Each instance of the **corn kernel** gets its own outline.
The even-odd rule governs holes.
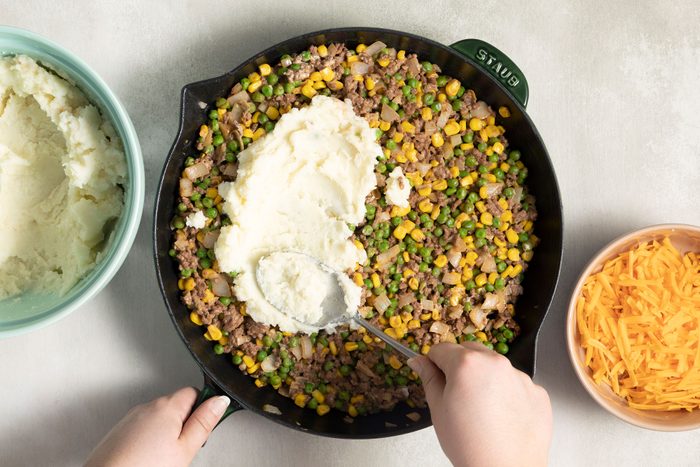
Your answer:
[[[345,350],[349,352],[354,351],[358,349],[358,345],[357,342],[346,342],[344,345]]]
[[[208,332],[205,332],[203,336],[207,341],[211,341],[213,340],[209,334]]]
[[[425,107],[421,109],[421,117],[424,121],[428,121],[432,120],[433,116],[432,111],[430,107]]]
[[[216,297],[211,290],[207,289],[204,293],[204,294],[201,301],[208,304],[214,302],[216,299]]]
[[[379,125],[379,128],[383,131],[385,132],[389,130],[391,126],[391,123],[386,121],[381,121]]]
[[[456,121],[452,120],[449,120],[445,126],[444,129],[446,135],[448,136],[452,136],[458,134],[460,130],[459,125]]]
[[[512,265],[508,265],[505,270],[501,273],[501,277],[505,279],[505,278],[510,277],[511,274],[513,270],[513,266]]]
[[[384,333],[391,337],[395,339],[398,337],[394,328],[386,328],[388,329],[384,329]],[[381,319],[380,317],[380,321],[381,323]],[[386,321],[385,318],[384,321]]]
[[[190,314],[190,321],[199,326],[200,326],[203,324],[199,315],[194,311],[193,310]]]
[[[264,128],[260,127],[258,127],[253,134],[252,138],[254,142],[260,138],[265,135],[265,131]]]
[[[511,114],[509,108],[505,106],[501,106],[498,110],[499,115],[504,118],[509,118]]]
[[[531,250],[530,250],[523,253],[522,258],[524,261],[528,261],[528,262],[532,259],[533,255],[533,251]]]
[[[405,268],[402,274],[404,278],[407,278],[414,275],[415,273],[412,269],[408,268]]]
[[[357,272],[353,274],[353,281],[357,286],[362,287],[364,284],[362,276],[362,274],[358,272]]]
[[[415,227],[415,223],[412,221],[408,219],[403,220],[400,225],[407,231],[405,232],[411,232]]]
[[[415,291],[416,290],[417,290],[419,286],[419,282],[418,281],[415,277],[411,277],[408,282],[409,288],[410,288]]]
[[[493,272],[488,275],[488,282],[493,285],[497,277],[499,276],[497,272]]]
[[[487,124],[490,125],[494,125],[495,123],[495,117],[492,115],[491,115],[487,117]]]
[[[265,382],[258,378],[259,379],[255,379],[255,385],[259,388],[261,388],[265,386],[266,384]]]
[[[262,87],[262,81],[254,81],[256,82],[251,82],[248,87],[247,90],[249,93],[253,93],[255,92]]]
[[[455,219],[455,227],[459,229],[461,227],[462,223],[469,219],[469,215],[463,212],[462,211]]]
[[[510,274],[510,277],[513,278],[517,277],[522,271],[523,267],[519,264],[514,266]],[[525,253],[529,253],[531,251],[529,251]]]
[[[310,398],[310,397],[302,393],[301,393],[294,395],[294,403],[298,406],[302,408],[304,408]]]
[[[385,67],[390,63],[390,58],[386,57],[383,57],[379,59],[378,58],[377,62],[380,66]]]
[[[423,199],[425,200],[420,201],[418,205],[419,209],[421,212],[428,213],[432,211],[433,207],[433,205],[431,201],[427,199]]]
[[[486,211],[486,207],[483,201],[478,201],[475,203],[475,207],[482,213]]]
[[[446,94],[441,92],[442,93],[439,93],[437,97],[438,101],[438,102],[443,103],[447,100],[447,98]]]
[[[487,277],[485,273],[480,273],[475,279],[475,281],[476,285],[480,287],[486,284],[487,280]]]
[[[525,221],[523,225],[523,229],[527,232],[533,231],[532,230],[533,225],[532,221],[528,221]]]
[[[342,89],[344,86],[342,82],[336,80],[329,82],[328,87],[328,88],[334,91],[336,91]]]
[[[481,342],[485,342],[487,339],[487,338],[486,334],[482,331],[479,331],[474,334]]]
[[[194,279],[190,277],[190,278],[185,279],[183,285],[183,290],[187,291],[191,291],[194,290],[196,284]]]
[[[360,43],[356,48],[356,52],[359,53],[363,52],[367,47],[364,43]]]
[[[467,281],[472,279],[473,277],[473,270],[469,268],[468,269],[464,269],[462,275],[462,280],[466,282]]]
[[[259,66],[260,75],[263,76],[269,76],[272,70],[270,65],[268,64],[263,64]]]
[[[389,323],[392,328],[400,328],[403,324],[401,319],[398,315],[394,315],[389,318]]]
[[[498,154],[502,154],[504,150],[505,149],[503,144],[499,141],[493,144],[493,151]]]
[[[420,321],[415,319],[410,319],[412,320],[409,320],[407,325],[408,329],[416,329],[420,327]]]
[[[318,404],[316,411],[319,416],[322,416],[326,414],[330,411],[330,407],[328,405],[324,404],[320,404],[319,406]]]
[[[427,197],[432,191],[432,189],[430,185],[421,185],[417,190],[417,191],[420,196]]]
[[[426,321],[430,319],[431,319],[431,313],[425,313],[420,315],[420,320],[422,321]]]
[[[469,122],[469,126],[471,130],[475,131],[479,131],[484,128],[484,123],[481,119],[475,118],[471,118]]]
[[[317,82],[313,82],[312,86],[315,90],[319,90],[325,88],[326,86],[325,82],[323,81],[315,81]]]
[[[438,191],[442,191],[446,189],[447,189],[447,182],[445,179],[441,179],[436,181],[432,183],[432,189]]]
[[[447,262],[447,259],[445,255],[439,255],[434,261],[435,266],[441,268],[445,266]]]
[[[506,242],[498,237],[494,237],[493,240],[497,247],[502,247],[506,246]]]
[[[199,133],[200,138],[201,137],[205,137],[208,133],[209,128],[208,127],[207,125],[201,125]]]
[[[371,77],[367,77],[365,80],[365,86],[368,91],[371,90],[373,90],[375,86],[375,82],[374,81]]]
[[[482,199],[485,199],[489,197],[488,190],[488,189],[485,184],[484,187],[483,185],[479,190],[479,194]]]
[[[450,80],[445,87],[445,92],[446,92],[448,96],[455,96],[458,92],[461,86],[461,84],[458,80],[454,79]]]
[[[431,138],[432,145],[437,148],[438,148],[442,147],[444,143],[444,139],[440,133],[434,133]]]
[[[403,226],[399,225],[394,229],[393,234],[393,236],[400,241],[404,239],[407,234],[406,230]]]
[[[331,354],[335,356],[338,352],[337,345],[332,341],[329,342],[329,347]]]
[[[520,253],[518,249],[516,248],[510,248],[507,253],[507,255],[508,259],[514,262],[520,261]]]
[[[422,230],[415,228],[417,229],[412,230],[410,234],[411,238],[417,242],[421,242],[425,239],[425,235],[422,231]]]
[[[488,212],[485,212],[481,214],[480,219],[481,223],[485,225],[490,226],[493,224],[493,218],[492,214]]]
[[[317,51],[320,57],[326,57],[328,54],[328,50],[326,46],[324,45],[320,45],[319,47],[318,45]]]
[[[426,344],[424,344],[421,348],[421,353],[422,355],[426,355],[429,353],[430,349],[430,345]]]
[[[310,99],[317,94],[317,92],[313,87],[312,85],[308,84],[307,84],[302,87],[302,91],[301,91],[303,95]]]
[[[242,359],[247,368],[249,368],[255,365],[255,362],[253,358],[247,355],[244,355]]]
[[[408,159],[407,159],[406,155],[402,152],[399,152],[395,157],[396,161],[399,163],[406,163]]]
[[[392,368],[396,370],[400,369],[403,365],[401,362],[395,355],[391,355],[389,358],[389,363]]]
[[[434,320],[438,321],[442,319],[442,318],[440,310],[436,309],[433,309],[431,313],[431,318]]]
[[[406,51],[404,50],[398,50],[396,58],[399,60],[404,60],[405,58]]]
[[[394,142],[399,143],[401,143],[404,137],[404,134],[400,132],[396,132],[393,137]]]
[[[370,279],[372,283],[374,288],[380,287],[381,284],[379,276],[377,273],[372,273],[370,277]]]
[[[484,177],[488,182],[493,183],[497,182],[497,179],[495,175],[490,173],[488,173],[484,175]]]
[[[353,63],[359,61],[359,56],[355,55],[349,55],[347,59],[348,64]]]
[[[508,229],[506,232],[506,237],[509,242],[515,244],[518,242],[519,238],[517,233],[512,229]]]
[[[351,404],[348,407],[348,414],[352,417],[356,417],[358,416],[358,412],[355,406]]]
[[[415,131],[415,126],[407,121],[405,119],[403,122],[402,120],[401,126],[404,132],[407,133],[414,133]]]

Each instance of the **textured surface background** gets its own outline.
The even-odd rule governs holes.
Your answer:
[[[565,257],[559,290],[541,334],[536,380],[548,389],[553,400],[555,432],[550,458],[554,466],[625,465],[697,465],[700,453],[699,433],[660,434],[631,427],[602,411],[578,385],[565,353],[564,311],[576,277],[590,256],[617,234],[645,225],[666,222],[700,223],[697,190],[700,186],[699,115],[700,12],[693,1],[642,4],[632,0],[613,2],[430,1],[412,2],[349,1],[248,2],[24,1],[0,0],[0,23],[23,27],[47,36],[80,56],[104,78],[125,104],[141,138],[146,167],[147,193],[142,227],[130,256],[110,286],[90,303],[61,322],[29,335],[0,341],[0,465],[74,465],[80,463],[109,428],[131,406],[183,385],[200,385],[200,375],[170,323],[160,297],[152,265],[150,231],[155,183],[177,127],[180,87],[186,83],[223,73],[254,53],[298,33],[338,26],[370,25],[410,31],[448,44],[467,37],[483,38],[509,54],[524,71],[530,85],[529,112],[549,148],[559,179],[565,210]],[[218,428],[196,459],[195,465],[448,465],[432,429],[393,439],[361,442],[333,440],[296,433],[244,412],[235,414]]]

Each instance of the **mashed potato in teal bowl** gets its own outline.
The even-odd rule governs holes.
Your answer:
[[[135,131],[124,109],[102,81],[79,60],[57,46],[28,32],[10,28],[0,28],[0,199],[5,200],[0,206],[3,221],[0,225],[0,336],[26,331],[56,320],[81,305],[105,286],[121,265],[133,241],[141,214],[144,188],[142,159]]]

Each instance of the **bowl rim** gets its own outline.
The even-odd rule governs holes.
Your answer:
[[[637,417],[631,416],[629,407],[619,408],[615,406],[607,399],[602,394],[578,360],[580,345],[575,341],[578,334],[575,317],[576,303],[584,283],[603,258],[607,259],[618,246],[636,237],[652,235],[659,232],[671,230],[682,232],[691,232],[700,234],[700,227],[690,224],[670,223],[652,225],[627,232],[613,239],[595,253],[582,270],[571,294],[567,309],[566,328],[567,351],[570,362],[579,381],[590,396],[603,408],[608,412],[627,423],[642,428],[655,431],[671,432],[688,431],[700,428],[700,421],[669,424],[662,421],[650,419],[641,422]],[[659,411],[649,411],[655,413]]]
[[[38,54],[50,56],[50,60],[47,64],[53,66],[78,86],[82,80],[98,93],[93,96],[83,88],[91,102],[112,125],[122,141],[127,167],[127,176],[125,185],[123,209],[108,246],[97,263],[64,297],[45,311],[24,320],[17,320],[5,329],[0,329],[0,338],[10,337],[26,333],[49,325],[68,315],[97,295],[111,280],[118,271],[128,255],[135,240],[142,217],[145,194],[145,173],[141,148],[136,130],[124,106],[100,76],[81,59],[58,44],[42,36],[27,30],[10,26],[0,25],[0,37],[18,40],[24,44],[26,48],[36,50]],[[12,48],[8,47],[5,51],[12,53]],[[31,52],[21,51],[27,55],[32,56]],[[14,300],[11,296],[5,300]]]

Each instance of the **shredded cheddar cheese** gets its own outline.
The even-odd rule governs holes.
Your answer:
[[[577,301],[576,314],[578,331],[585,354],[585,364],[591,371],[594,382],[609,386],[613,392],[626,400],[630,407],[641,410],[673,411],[680,410],[691,411],[700,407],[700,252],[688,252],[683,256],[666,237],[661,243],[655,241],[642,244],[605,263],[601,271],[588,277]]]

